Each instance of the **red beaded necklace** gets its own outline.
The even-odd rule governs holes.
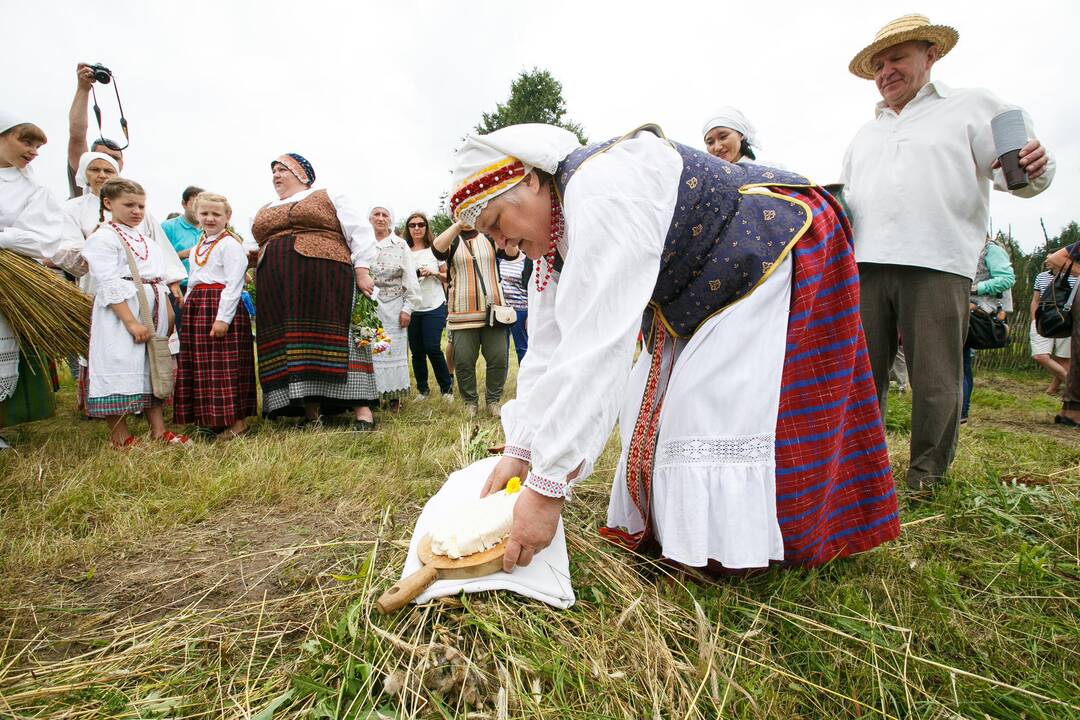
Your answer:
[[[115,222],[110,221],[109,224],[125,243],[138,260],[147,260],[149,255],[149,244],[146,238],[140,232],[136,231],[138,236],[135,240],[142,246],[142,255],[139,251],[132,243],[132,238],[122,227]]]
[[[225,234],[224,230],[211,242],[204,244],[206,237],[206,232],[202,233],[199,240],[192,253],[193,258],[197,266],[201,267],[205,266],[209,259],[210,255],[220,240]],[[205,251],[202,250],[205,246]]]
[[[535,274],[535,283],[538,292],[542,292],[548,285],[553,270],[558,244],[565,234],[565,224],[560,200],[557,193],[552,188],[551,193],[551,223],[549,247],[543,258],[545,270],[542,280],[539,272]]]

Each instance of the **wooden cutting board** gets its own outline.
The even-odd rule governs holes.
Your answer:
[[[503,557],[506,550],[507,538],[491,548],[457,559],[432,553],[430,535],[425,535],[420,541],[417,548],[418,557],[423,565],[421,569],[397,582],[381,595],[376,604],[377,609],[384,614],[396,611],[417,597],[437,579],[465,579],[485,576],[501,570]]]

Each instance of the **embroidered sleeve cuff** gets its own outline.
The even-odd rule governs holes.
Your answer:
[[[569,494],[569,487],[564,481],[551,479],[540,476],[530,472],[525,482],[525,486],[542,495],[555,498],[566,498]]]
[[[503,456],[509,456],[526,462],[531,463],[531,453],[529,449],[520,446],[510,445],[509,444],[504,447]]]
[[[132,281],[120,279],[116,279],[103,283],[97,287],[96,294],[104,304],[110,305],[123,302],[137,295]]]

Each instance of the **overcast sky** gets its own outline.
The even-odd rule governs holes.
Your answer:
[[[181,189],[192,183],[230,196],[241,228],[256,208],[273,198],[268,162],[283,152],[301,152],[315,165],[319,183],[347,193],[362,207],[387,203],[399,215],[414,209],[436,210],[447,185],[452,152],[482,115],[508,96],[510,83],[523,68],[544,67],[563,83],[569,118],[582,124],[591,140],[607,139],[646,122],[657,122],[673,138],[701,148],[700,126],[714,108],[728,103],[739,107],[759,128],[765,157],[824,184],[838,179],[844,148],[880,99],[874,86],[847,73],[848,61],[890,18],[915,11],[960,30],[960,44],[934,69],[934,76],[955,87],[982,86],[1031,112],[1039,137],[1059,161],[1055,184],[1042,195],[1027,201],[992,192],[994,227],[1009,226],[1026,249],[1041,242],[1040,215],[1052,235],[1079,215],[1080,93],[1074,76],[1080,60],[1080,4],[1069,2],[938,2],[909,6],[861,2],[690,3],[578,2],[348,2],[294,1],[70,2],[39,0],[18,20],[19,32],[5,32],[5,108],[21,110],[51,137],[34,166],[38,179],[65,197],[66,115],[74,90],[76,61],[102,62],[115,71],[132,135],[124,174],[143,183],[159,219],[178,208]],[[108,137],[120,138],[112,88],[98,88]]]

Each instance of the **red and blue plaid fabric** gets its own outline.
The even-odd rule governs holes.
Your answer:
[[[192,290],[185,304],[180,333],[181,348],[178,360],[177,379],[174,395],[174,421],[181,424],[196,424],[204,428],[220,429],[228,427],[236,421],[256,414],[256,382],[252,328],[246,308],[240,303],[224,337],[216,338],[210,336],[210,331],[216,318],[223,285],[199,285]]]
[[[899,524],[895,487],[860,317],[858,272],[853,253],[850,226],[836,199],[818,188],[776,188],[772,190],[804,200],[813,210],[812,225],[793,249],[794,278],[776,435],[776,473],[777,515],[785,546],[785,563],[813,566],[874,547],[899,536]]]

